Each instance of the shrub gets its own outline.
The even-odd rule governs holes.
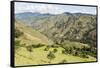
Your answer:
[[[62,50],[62,54],[67,54],[69,53],[65,50]]]
[[[47,47],[43,50],[45,51],[48,51],[51,46],[47,45],[49,46],[45,46]]]
[[[54,49],[53,52],[56,53],[57,51],[57,49]]]
[[[51,45],[50,47],[54,48],[58,48],[58,45]]]
[[[44,50],[44,51],[48,51],[50,49],[46,47]]]
[[[38,48],[44,46],[44,44],[39,44],[41,43],[37,44],[32,44],[33,49],[34,48]]]
[[[84,53],[80,54],[80,57],[84,58],[88,58],[89,57],[85,54],[87,53],[82,52]]]
[[[26,46],[27,50],[27,51],[32,52],[33,50],[32,51],[32,46]]]
[[[37,44],[37,47],[41,47],[45,45],[43,44],[39,44],[41,43]]]
[[[73,56],[79,56],[79,52],[74,50],[73,52]]]
[[[56,57],[55,56],[51,51],[47,54],[47,57],[50,61],[49,63],[51,63],[51,60],[52,60]]]

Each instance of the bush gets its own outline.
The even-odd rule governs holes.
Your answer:
[[[73,56],[79,56],[79,52],[74,50],[73,52]]]
[[[85,52],[81,52],[80,55],[80,57],[84,58],[88,58],[87,54]]]
[[[62,50],[62,54],[67,54],[69,53],[65,50]]]
[[[37,44],[32,44],[33,49],[34,48],[38,48],[44,46],[44,44],[39,44],[41,43]]]
[[[47,47],[43,50],[45,51],[48,51],[51,46],[47,45],[49,46],[45,46]]]
[[[32,46],[26,46],[27,50],[27,51],[32,52],[33,50],[32,51]]]
[[[60,46],[56,45],[51,45],[50,47],[54,48],[58,48]]]
[[[48,51],[50,49],[46,47],[44,50],[44,51]]]
[[[53,52],[56,53],[57,51],[57,49],[54,49]]]
[[[50,61],[49,63],[51,63],[51,60],[52,60],[56,57],[55,56],[51,51],[47,54],[47,57]]]

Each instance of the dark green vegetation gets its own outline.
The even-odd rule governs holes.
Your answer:
[[[68,54],[72,54],[74,56],[78,56],[84,58],[89,58],[89,56],[92,56],[96,58],[96,48],[95,50],[93,46],[92,48],[90,47],[86,47],[84,46],[80,48],[74,47],[76,46],[68,47],[67,47],[63,45],[62,47],[65,49],[62,51],[62,53],[67,55]]]
[[[50,59],[49,63],[51,63],[51,59],[52,61],[55,57],[54,52],[53,54],[50,50],[49,54],[47,54],[47,58]]]
[[[22,34],[23,36],[23,32],[19,31],[21,30],[15,29],[15,37],[17,38],[21,36]]]
[[[97,26],[96,19],[96,15],[87,14],[77,13],[72,13],[74,14],[69,13],[65,12],[67,13],[57,14],[59,15],[43,14],[39,15],[38,12],[36,15],[30,16],[30,13],[26,18],[26,15],[20,14],[17,16],[16,17],[17,22],[16,20],[15,36],[15,49],[17,50],[22,47],[23,48],[27,49],[22,51],[26,51],[27,50],[30,54],[30,56],[35,54],[36,53],[40,54],[41,55],[40,53],[45,52],[42,55],[44,56],[40,58],[43,58],[45,57],[49,60],[44,59],[40,60],[47,63],[52,63],[54,59],[58,63],[65,63],[70,62],[69,59],[71,58],[67,59],[66,59],[65,55],[68,58],[69,54],[70,55],[75,57],[79,57],[85,59],[90,59],[91,57],[96,58],[97,56],[97,33],[96,24]],[[62,57],[63,59],[59,61],[57,61],[57,57],[59,60],[59,55],[63,56]],[[34,50],[42,50],[41,52],[37,51],[37,52]],[[28,23],[28,22],[31,18],[31,22]],[[83,61],[82,59],[78,59],[80,60]],[[64,55],[65,58],[63,58]],[[32,56],[31,60],[33,58]],[[58,52],[61,51],[60,53]],[[21,17],[23,18],[20,18]],[[30,18],[27,18],[28,17]]]

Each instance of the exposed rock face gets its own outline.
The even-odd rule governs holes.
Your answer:
[[[64,13],[55,15],[45,14],[41,15],[41,13],[39,17],[39,13],[36,17],[35,15],[36,18],[34,18],[34,14],[32,17],[31,15],[31,19],[33,18],[33,21],[31,20],[33,22],[29,24],[31,25],[30,26],[35,29],[42,33],[46,36],[52,40],[56,43],[62,44],[60,43],[66,42],[66,40],[76,41],[84,43],[87,43],[93,46],[96,46],[96,34],[97,36],[96,30],[97,32],[96,25],[97,25],[96,20],[96,15],[87,14],[79,13],[72,13],[74,14],[66,12]],[[26,21],[23,19],[22,19],[22,20]]]

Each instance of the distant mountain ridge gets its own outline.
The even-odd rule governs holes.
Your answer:
[[[61,15],[59,14],[54,14],[46,13],[32,12],[24,12],[22,13],[17,13],[15,14],[15,18],[21,21],[30,25],[33,21],[40,19],[46,18],[50,16]],[[93,15],[91,14],[79,13],[75,13],[63,12],[65,13],[61,13],[66,15],[69,16],[74,16],[87,15]]]
[[[25,12],[23,13],[16,13],[15,16],[16,19],[21,21],[30,25],[34,20],[45,18],[49,16],[52,16],[54,14],[48,14],[50,13],[42,14],[37,12],[31,13],[33,12]]]

